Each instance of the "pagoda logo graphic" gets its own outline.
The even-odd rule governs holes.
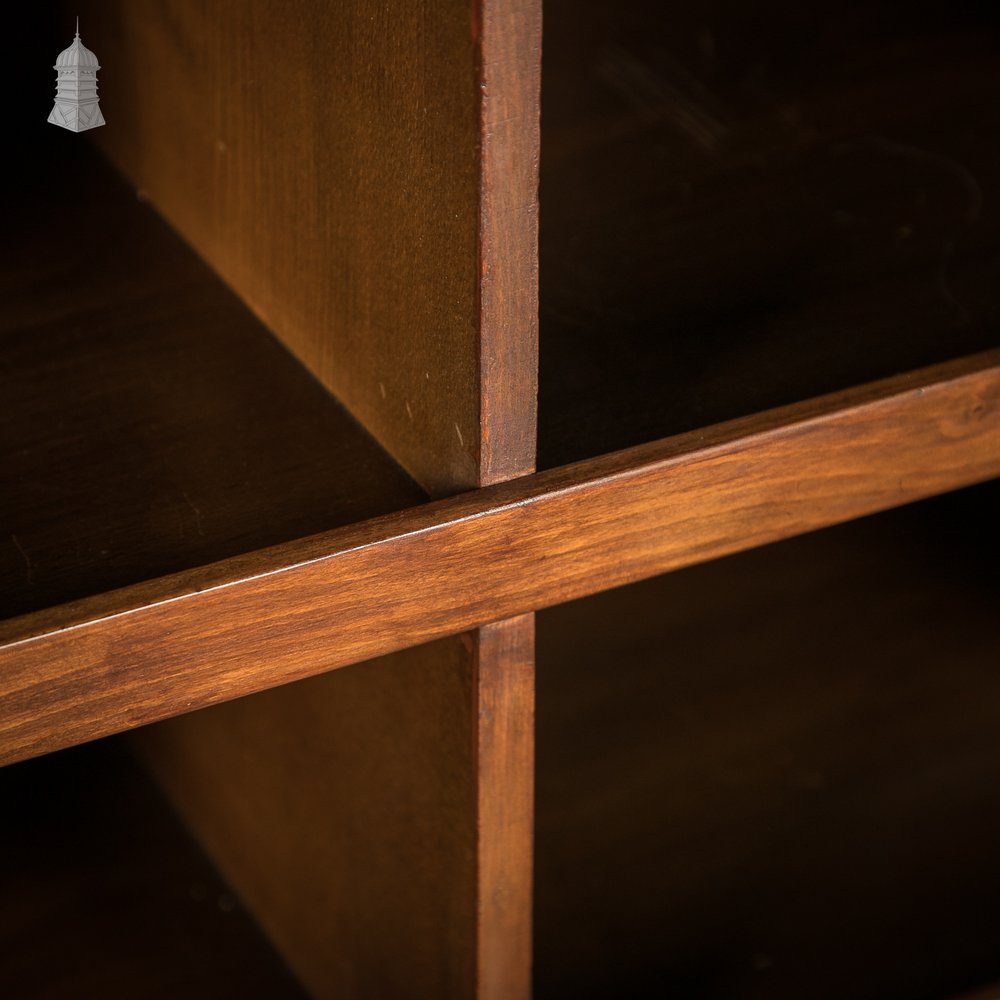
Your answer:
[[[105,121],[100,108],[97,92],[97,72],[100,68],[96,55],[82,44],[79,32],[79,19],[77,18],[76,34],[73,43],[58,56],[54,67],[57,73],[57,91],[54,105],[47,122],[78,132],[104,125]]]

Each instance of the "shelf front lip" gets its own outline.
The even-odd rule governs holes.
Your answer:
[[[8,621],[0,626],[0,763],[7,763],[169,717],[553,604],[1000,476],[1000,349],[861,387],[544,472]]]

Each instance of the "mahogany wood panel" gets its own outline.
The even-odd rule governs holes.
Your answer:
[[[536,1000],[651,995],[680,1000],[936,1000],[1000,980],[1000,854],[1000,760],[996,738],[1000,685],[1000,546],[992,529],[1000,501],[1000,480],[540,612],[537,617]]]
[[[120,741],[104,741],[0,770],[0,886],[0,992],[4,997],[61,1000],[73,997],[164,1000],[236,1000],[247,997],[304,1000],[306,995],[230,887],[222,879]]]
[[[529,997],[532,790],[533,618],[529,615],[186,716],[138,733],[141,751],[223,872],[235,883],[314,997]]]
[[[891,0],[757,0],[690,4],[653,0],[546,0],[541,173],[541,299],[539,467],[548,468],[896,374],[1000,344],[1000,106],[980,98],[1000,88],[1000,17],[994,4],[895,3]]]
[[[996,352],[536,475],[7,622],[0,656],[2,748],[0,759],[9,761],[201,707],[468,628],[1000,475],[1000,359]]]
[[[426,496],[166,225],[138,199],[81,137],[43,122],[25,138],[25,157],[12,165],[9,190],[3,196],[4,239],[0,243],[0,618],[20,614],[96,594],[419,503]]]
[[[64,10],[81,16],[82,36],[103,61],[99,90],[108,125],[93,138],[221,276],[423,485],[437,495],[534,467],[535,228],[539,35],[538,0],[512,6],[490,0],[398,0],[375,6],[366,0],[321,4],[303,0],[268,5],[239,0],[205,4],[188,0],[93,1]]]

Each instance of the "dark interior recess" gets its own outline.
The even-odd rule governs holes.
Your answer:
[[[689,569],[539,613],[535,959],[537,998],[670,995],[674,999],[936,1000],[1000,979],[1000,745],[1000,580],[997,545],[982,541],[1000,506],[1000,481]]]
[[[540,415],[539,466],[549,467],[881,378],[1000,344],[1000,290],[995,279],[1000,243],[1000,7],[984,3],[788,2],[663,3],[658,0],[546,0],[542,98]]]
[[[115,738],[0,769],[0,972],[0,995],[17,1000],[67,1000],[80,997],[161,1000],[266,997],[270,1000],[304,1000],[306,996],[267,940],[142,771],[131,760],[122,741]]]
[[[19,197],[9,202],[0,254],[0,485],[0,617],[11,617],[418,504],[425,495],[332,396],[295,360],[220,280],[79,136],[47,124],[42,116],[15,171]]]

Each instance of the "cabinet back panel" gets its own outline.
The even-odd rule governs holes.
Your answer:
[[[1000,249],[1000,105],[981,96],[1000,87],[1000,26],[995,5],[843,1],[812,4],[723,0],[706,5],[657,0],[546,0],[543,81],[540,410],[539,465],[549,467],[839,390],[997,345],[1000,308],[996,279]]]

